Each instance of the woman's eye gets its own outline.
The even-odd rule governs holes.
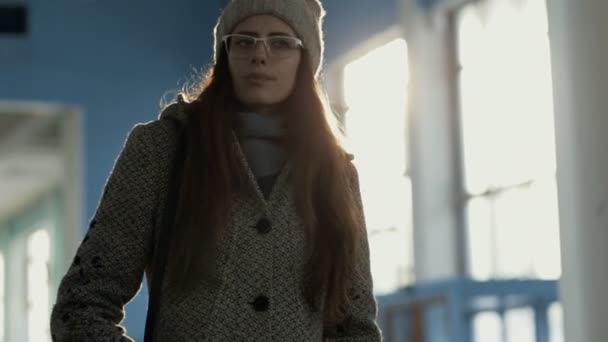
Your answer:
[[[246,38],[236,38],[234,42],[235,45],[242,47],[249,47],[253,45],[253,40]]]
[[[282,48],[291,48],[293,44],[291,42],[289,39],[281,38],[276,38],[278,39],[274,39],[270,42],[273,47]]]

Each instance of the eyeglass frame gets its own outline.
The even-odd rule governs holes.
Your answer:
[[[303,42],[300,38],[286,35],[277,36],[260,37],[259,38],[251,35],[245,34],[235,34],[227,34],[222,37],[222,41],[227,54],[230,55],[230,52],[228,46],[228,39],[235,37],[245,37],[250,38],[254,40],[254,49],[251,51],[256,51],[258,41],[262,42],[268,57],[277,58],[271,53],[271,49],[268,45],[267,40],[275,38],[287,38],[295,40],[299,49],[303,49],[304,47]]]

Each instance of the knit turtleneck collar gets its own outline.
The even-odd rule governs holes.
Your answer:
[[[243,151],[256,178],[260,178],[278,174],[287,158],[281,142],[285,134],[285,129],[283,123],[282,116],[278,115],[274,115],[262,114],[254,112],[239,112],[237,115],[237,127],[236,132]]]
[[[258,137],[265,138],[274,138],[281,139],[285,133],[285,129],[283,125],[283,120],[282,116],[278,115],[261,114],[256,112],[252,112],[241,112],[237,113],[237,118],[239,125],[239,136],[258,138]]]

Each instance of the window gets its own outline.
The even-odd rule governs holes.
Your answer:
[[[460,13],[458,20],[461,104],[465,171],[465,184],[469,198],[467,207],[470,267],[474,279],[526,277],[530,278],[557,279],[561,273],[560,263],[555,151],[548,27],[544,0],[526,0],[520,1],[492,0],[466,6]]]
[[[458,16],[459,62],[461,66],[460,83],[465,175],[465,187],[468,193],[467,210],[470,264],[471,276],[479,280],[498,278],[527,278],[558,279],[561,275],[554,129],[551,67],[546,9],[544,0],[490,0],[465,6]],[[508,341],[535,341],[533,312],[529,307],[505,312],[504,319],[496,313],[486,313],[474,321],[476,341],[501,340],[502,333]],[[551,341],[561,341],[563,336],[556,306],[550,310]]]
[[[502,342],[502,330],[503,328],[501,319],[498,313],[494,312],[485,312],[477,314],[473,317],[473,341],[478,342]]]
[[[406,105],[408,77],[407,46],[403,39],[396,39],[371,51],[348,64],[344,69],[344,100],[348,109],[344,116],[346,140],[350,150],[355,156],[354,162],[359,172],[360,184],[368,231],[372,274],[376,293],[390,292],[413,281],[413,265],[411,209],[411,189],[410,180],[407,174],[406,123]]]
[[[49,341],[49,323],[50,313],[60,281],[69,263],[70,246],[76,246],[81,237],[81,206],[80,147],[80,114],[64,106],[60,108],[52,104],[9,102],[0,105],[0,127],[10,130],[16,144],[12,144],[1,158],[4,165],[15,172],[1,176],[2,198],[11,199],[3,209],[3,218],[0,231],[0,249],[3,253],[5,266],[4,297],[4,321],[0,318],[5,342],[28,342]],[[0,6],[17,2],[25,4],[27,0],[0,0]]]
[[[534,322],[534,311],[528,307],[520,308],[508,310],[505,314],[504,323],[507,336],[507,342],[536,342]]]
[[[503,318],[498,312],[483,312],[475,315],[473,321],[473,340],[476,342],[532,342],[536,340],[534,333],[534,313],[531,308],[525,307],[524,308],[512,309],[505,311]]]
[[[50,337],[49,316],[50,309],[49,298],[50,289],[49,280],[50,238],[48,231],[44,229],[40,229],[29,235],[27,243],[27,316],[29,341],[51,341]]]
[[[561,303],[554,303],[548,308],[549,330],[549,342],[564,342],[563,317],[563,308]]]

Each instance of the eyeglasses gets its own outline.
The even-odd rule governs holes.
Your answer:
[[[229,34],[222,38],[227,52],[231,57],[238,58],[246,58],[250,57],[254,54],[257,47],[257,42],[260,41],[264,44],[267,53],[270,58],[277,58],[279,59],[292,57],[303,45],[302,41],[298,38],[289,36],[274,36],[259,38],[243,34]]]

